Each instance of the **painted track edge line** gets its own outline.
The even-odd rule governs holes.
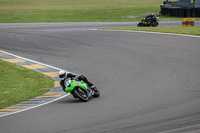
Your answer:
[[[53,102],[63,98],[70,95],[69,92],[68,94],[61,96],[52,100],[48,101],[44,103],[43,103],[33,106],[23,109],[21,109],[17,111],[12,112],[0,115],[0,118],[6,116],[22,112],[28,110],[42,106]],[[11,53],[0,50],[0,52],[8,55],[13,56],[17,58],[20,58],[31,62],[46,66],[53,69],[60,70],[62,69],[55,67],[42,63],[29,59],[16,55]]]
[[[64,95],[60,97],[50,101],[46,102],[45,103],[34,106],[28,108],[22,109],[18,111],[13,112],[5,114],[6,115],[1,115],[0,118],[6,116],[18,113],[32,109],[45,105],[53,102],[61,99],[65,97],[71,95],[69,93],[66,95]]]
[[[191,35],[177,34],[173,33],[169,33],[155,32],[141,31],[137,31],[123,30],[110,30],[104,29],[106,30],[102,29],[92,29],[90,30],[95,30],[108,31],[119,31],[128,32],[141,33],[146,33],[155,34],[168,35],[180,36],[187,37],[200,38],[200,36]]]
[[[0,52],[13,56],[15,56],[15,57],[23,59],[31,62],[45,66],[51,68],[58,70],[62,70],[62,69],[49,65],[35,61],[30,59],[19,56],[11,53],[0,50]],[[69,72],[69,71],[65,71],[68,72]],[[71,73],[72,72],[70,72],[70,73]]]
[[[36,61],[26,58],[20,56],[7,52],[0,50],[0,52],[13,56],[15,56],[15,57],[23,59],[28,61],[42,65],[52,68],[58,70],[62,70],[59,68],[55,67],[42,63]]]

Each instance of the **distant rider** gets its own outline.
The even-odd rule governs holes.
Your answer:
[[[147,17],[149,17],[151,21],[156,22],[157,20],[155,16],[154,17],[154,13],[150,13]]]
[[[85,76],[81,75],[77,75],[70,73],[68,73],[64,70],[60,70],[59,74],[60,80],[61,78],[60,84],[64,92],[66,87],[65,84],[65,82],[64,82],[67,78],[71,78],[72,79],[76,77],[78,77],[78,80],[81,81],[81,80],[88,84],[89,85],[91,89],[95,89],[95,88],[94,84],[89,81]]]

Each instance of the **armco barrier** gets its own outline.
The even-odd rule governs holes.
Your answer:
[[[182,27],[187,27],[194,26],[195,22],[195,19],[194,18],[191,18],[187,19],[182,19]]]

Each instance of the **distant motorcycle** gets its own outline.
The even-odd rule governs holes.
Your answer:
[[[142,26],[147,27],[153,26],[151,27],[157,27],[158,25],[158,21],[156,20],[157,21],[152,21],[150,17],[143,17],[139,23],[138,23],[137,27],[144,27]]]
[[[66,87],[65,91],[71,93],[74,97],[75,98],[79,98],[81,101],[86,102],[93,96],[94,97],[98,97],[100,96],[100,92],[96,87],[93,89],[90,88],[86,83],[81,80],[80,82],[78,79],[78,77],[76,77],[72,79],[70,78],[69,78],[65,81]]]

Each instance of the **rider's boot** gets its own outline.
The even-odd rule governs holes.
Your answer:
[[[94,91],[96,88],[96,86],[94,85],[95,84],[90,82],[89,84],[90,88]]]
[[[93,85],[89,87],[95,92],[97,92],[98,91],[95,85],[93,83]]]
[[[91,89],[95,88],[94,83],[91,83],[85,76],[81,75],[80,74],[79,79],[84,81],[84,82],[88,84]]]
[[[89,87],[93,90],[97,87],[93,84],[93,85]]]
[[[96,88],[93,82],[92,84],[89,80],[87,83],[92,90],[94,90]]]

